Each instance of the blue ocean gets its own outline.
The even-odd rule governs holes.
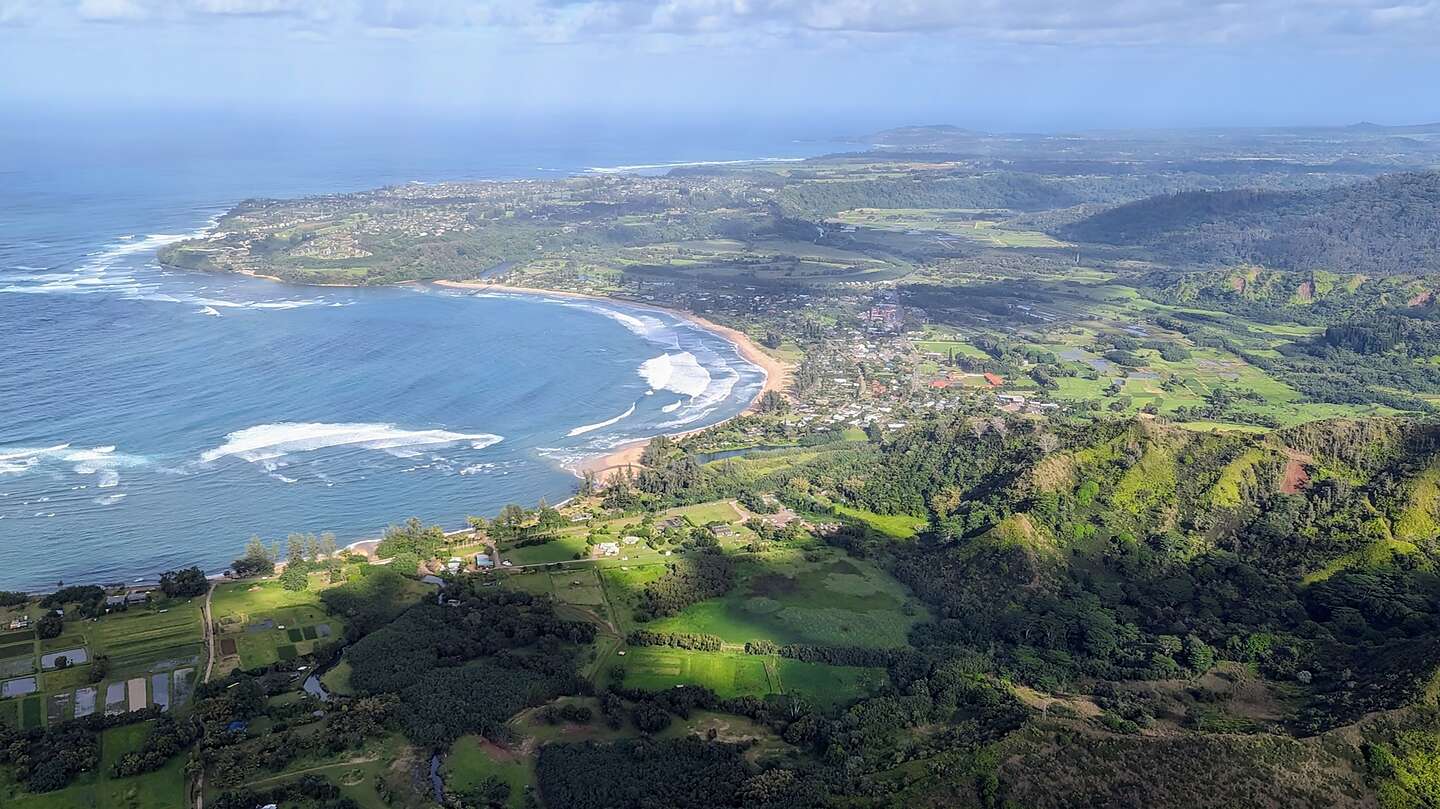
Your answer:
[[[367,121],[363,125],[227,118],[159,122],[144,116],[95,124],[56,115],[9,123],[0,135],[0,589],[43,589],[65,582],[119,582],[190,564],[222,570],[252,534],[272,541],[292,532],[333,532],[344,542],[368,538],[413,515],[451,528],[510,503],[562,500],[575,490],[574,463],[627,441],[711,424],[739,413],[763,385],[763,371],[745,361],[729,342],[668,313],[616,304],[418,287],[365,289],[295,287],[258,279],[172,272],[155,264],[157,247],[199,232],[239,199],[350,191],[409,181],[559,176],[622,166],[811,155],[836,149],[834,144],[800,141],[796,131],[656,130],[536,121],[498,125]]]

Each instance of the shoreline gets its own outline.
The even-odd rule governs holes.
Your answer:
[[[666,434],[669,438],[680,438],[729,421],[738,416],[755,412],[762,397],[768,392],[783,393],[791,381],[793,369],[790,365],[768,354],[745,333],[735,328],[719,324],[692,312],[649,303],[580,292],[513,286],[482,281],[461,281],[439,280],[431,283],[441,287],[544,297],[548,296],[589,300],[605,303],[619,304],[658,311],[677,316],[719,336],[731,344],[744,359],[760,368],[765,373],[765,380],[758,392],[740,413],[706,427]],[[618,446],[609,452],[581,462],[569,471],[579,477],[588,472],[597,474],[602,482],[624,469],[640,465],[638,460],[651,439],[637,439]]]

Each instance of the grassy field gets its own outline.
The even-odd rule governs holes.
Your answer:
[[[933,232],[995,247],[1010,248],[1057,248],[1068,246],[1041,232],[1005,227],[1002,221],[1010,216],[1010,212],[961,209],[883,209],[861,208],[842,212],[836,216],[842,223],[881,230]]]
[[[447,792],[467,792],[492,777],[509,784],[511,789],[510,799],[507,805],[511,809],[521,809],[525,805],[524,792],[534,781],[533,763],[530,759],[518,756],[470,734],[457,740],[445,757],[442,770]]]
[[[605,606],[606,601],[598,573],[593,565],[571,567],[561,571],[534,570],[511,574],[505,577],[506,586],[512,589],[522,590],[533,594],[550,596],[558,603],[592,608]]]
[[[584,532],[573,529],[569,529],[559,537],[543,544],[520,547],[501,545],[500,552],[502,559],[516,565],[545,564],[572,560],[577,558],[577,554],[583,555],[587,549]]]
[[[111,659],[113,677],[138,675],[162,667],[172,668],[176,665],[193,665],[199,661],[202,652],[203,626],[201,599],[193,599],[170,601],[155,611],[135,609],[107,616],[86,629],[87,638],[92,642],[94,654],[107,654]]]
[[[764,638],[779,643],[809,643],[821,645],[889,647],[904,646],[910,626],[925,619],[924,611],[910,602],[904,588],[871,563],[825,552],[816,562],[799,552],[784,551],[738,561],[738,582],[728,595],[694,605],[678,614],[646,625],[655,631],[717,634],[728,643],[740,644]],[[634,593],[635,583],[606,578],[611,593]]]
[[[747,241],[717,239],[662,242],[620,249],[604,262],[627,272],[718,279],[745,277],[767,280],[828,283],[859,280],[880,281],[899,277],[909,272],[910,267],[899,259],[823,245],[808,241],[780,238],[761,238]],[[536,272],[544,269],[527,265],[525,271]]]
[[[781,658],[777,658],[776,663],[781,687],[785,693],[801,695],[822,707],[829,707],[878,690],[886,680],[885,669],[826,665]]]
[[[735,652],[701,652],[662,647],[630,647],[624,656],[612,656],[605,668],[619,664],[625,668],[624,683],[627,687],[660,690],[684,684],[696,684],[710,689],[723,698],[783,693],[799,695],[823,707],[844,703],[877,690],[886,681],[885,670],[876,668],[846,667],[804,662],[771,656],[758,656]]]
[[[915,341],[911,344],[920,352],[937,354],[947,358],[951,356],[963,356],[979,360],[989,359],[989,355],[968,342],[949,340],[928,339]]]
[[[710,653],[658,647],[631,648],[621,657],[617,656],[610,662],[624,666],[626,672],[624,683],[627,687],[660,690],[684,684],[702,685],[724,698],[748,695],[761,696],[770,693],[779,693],[781,689],[778,677],[772,679],[769,669],[774,665],[768,658],[737,653]]]
[[[334,694],[344,695],[351,695],[355,693],[350,681],[352,668],[348,660],[343,659],[323,675],[321,680],[326,689]]]
[[[590,558],[585,539],[592,529],[609,529],[605,541],[617,541],[627,534],[627,529],[638,524],[638,520],[631,517],[575,525],[561,530],[555,539],[542,544],[519,547],[512,543],[501,543],[500,548],[501,558],[517,566],[567,562]],[[655,516],[657,522],[679,516],[697,527],[716,522],[737,524],[744,519],[727,500],[670,509]],[[642,543],[625,547],[623,555],[634,560],[658,560],[664,558],[664,551],[652,549]],[[736,528],[739,532],[749,535],[744,528]]]
[[[328,614],[320,601],[318,587],[304,591],[287,591],[275,580],[228,582],[217,584],[212,602],[212,616],[218,629],[219,655],[244,670],[309,653],[317,643],[340,636],[344,629],[344,622]],[[227,654],[233,642],[235,655]]]
[[[895,515],[884,515],[836,503],[833,508],[837,514],[863,523],[878,532],[897,539],[908,539],[914,536],[919,528],[923,528],[928,523],[925,518],[907,514]]]

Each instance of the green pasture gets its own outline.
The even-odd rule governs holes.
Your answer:
[[[823,707],[844,703],[875,691],[885,683],[884,669],[825,665],[769,656],[750,655],[738,652],[703,652],[663,647],[628,647],[624,656],[612,655],[605,666],[622,665],[625,670],[625,687],[659,690],[687,684],[704,685],[722,698],[783,693],[800,695]]]
[[[519,547],[502,543],[499,550],[500,558],[515,565],[523,565],[546,564],[573,560],[577,558],[577,554],[585,554],[588,550],[585,541],[585,530],[571,528],[552,540],[541,544]]]
[[[625,667],[625,687],[660,690],[686,684],[700,685],[710,689],[722,698],[751,695],[756,696],[779,692],[779,681],[772,681],[767,665],[768,658],[740,653],[720,653],[700,652],[664,647],[630,647],[624,656],[613,655],[610,662]]]
[[[492,777],[509,784],[511,788],[510,799],[507,805],[510,809],[521,809],[524,805],[524,790],[534,781],[533,760],[528,757],[511,756],[485,744],[484,740],[476,736],[466,735],[457,740],[446,755],[442,767],[443,776],[447,791],[461,793],[469,791]],[[507,760],[500,760],[498,755],[504,755]]]
[[[212,602],[212,615],[217,627],[217,645],[226,640],[234,640],[242,669],[254,668],[310,653],[316,644],[340,637],[344,630],[344,622],[324,610],[318,590],[286,591],[277,580],[267,580],[228,582],[217,585]],[[328,637],[321,637],[317,627],[323,624],[331,628]],[[261,627],[267,619],[274,624],[268,628]]]
[[[142,674],[154,669],[157,663],[172,669],[172,662],[192,666],[201,659],[204,631],[201,598],[167,600],[149,608],[132,608],[126,612],[113,613],[84,628],[92,656],[104,654],[111,658],[111,679]]]
[[[914,537],[918,529],[924,527],[928,521],[924,518],[906,514],[894,515],[885,515],[841,504],[832,504],[833,508],[837,515],[859,521],[877,532],[898,539],[908,539]]]
[[[847,666],[834,666],[782,658],[776,658],[781,687],[785,693],[801,695],[824,708],[843,703],[876,691],[886,682],[885,669]]]
[[[754,558],[737,559],[737,584],[727,595],[693,605],[678,614],[649,623],[645,627],[659,632],[691,632],[719,635],[726,643],[739,644],[754,640],[838,646],[900,647],[906,644],[910,627],[926,618],[922,608],[910,605],[905,589],[872,563],[828,554],[821,561],[809,561],[800,552],[778,552]],[[622,583],[607,579],[612,598],[626,607],[631,606],[637,589],[632,582]]]
[[[1068,246],[1041,232],[1007,227],[1002,222],[1011,215],[1009,211],[990,211],[962,209],[883,209],[861,208],[838,213],[837,218],[843,223],[863,227],[885,230],[936,232],[995,247],[1054,248]]]

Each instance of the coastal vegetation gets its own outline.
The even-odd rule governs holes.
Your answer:
[[[1440,372],[1433,174],[1420,173],[1434,148],[1425,132],[1407,154],[1369,132],[1272,136],[1266,161],[1249,160],[1255,140],[1205,150],[1183,135],[1134,148],[1080,138],[1062,160],[1027,138],[991,139],[961,129],[912,128],[884,136],[906,150],[669,172],[664,177],[588,176],[550,182],[441,184],[236,206],[207,238],[177,243],[161,256],[169,265],[326,284],[445,279],[590,294],[687,310],[727,325],[786,373],[740,418],[651,443],[585,475],[564,504],[509,505],[451,532],[416,517],[345,551],[328,535],[250,540],[220,582],[193,568],[165,573],[156,589],[70,585],[44,597],[0,593],[0,732],[0,801],[20,806],[181,806],[188,785],[214,807],[759,807],[1309,805],[1407,807],[1434,803],[1440,639]]]

